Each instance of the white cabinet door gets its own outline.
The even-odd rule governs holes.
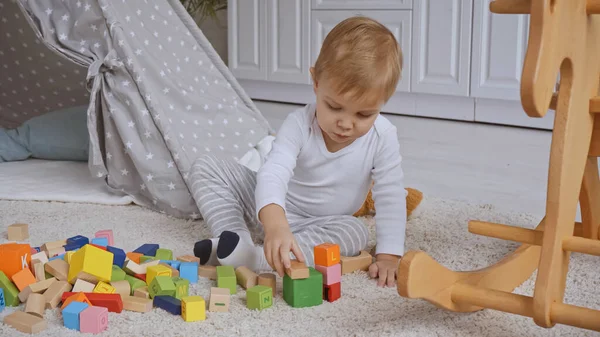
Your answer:
[[[520,100],[520,84],[524,59],[526,53],[528,40],[529,15],[508,15],[494,14],[489,11],[490,0],[475,1],[474,7],[471,88],[471,97],[512,100]]]
[[[312,0],[312,8],[315,9],[383,9],[408,9],[412,8],[413,0]]]
[[[234,76],[244,79],[267,80],[266,30],[266,15],[265,10],[266,0],[230,0],[228,4],[228,36],[229,40],[228,53],[228,65]]]
[[[412,88],[412,92],[447,95],[464,96],[469,96],[471,40],[471,24],[473,0],[420,0],[414,2],[413,17],[413,27]]]
[[[310,67],[309,34],[309,20],[310,12],[309,3],[305,0],[268,0],[267,5],[267,18],[268,26],[267,30],[268,46],[268,80],[279,82],[311,84],[309,69]]]
[[[311,16],[312,25],[311,26],[311,47],[312,53],[311,65],[315,63],[318,57],[321,47],[326,36],[337,24],[345,19],[355,15],[360,15],[368,17],[378,21],[387,27],[393,34],[399,42],[402,49],[404,58],[403,63],[404,66],[401,79],[395,91],[406,92],[410,91],[411,65],[411,11],[397,10],[381,11],[377,10],[353,11],[335,10],[337,11],[312,11]]]

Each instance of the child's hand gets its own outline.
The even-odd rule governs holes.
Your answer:
[[[376,262],[370,265],[369,270],[369,274],[371,278],[379,277],[377,284],[381,287],[386,285],[389,287],[394,287],[397,275],[398,264],[400,260],[400,257],[394,255],[382,254],[378,254],[376,257]]]
[[[291,266],[290,255],[291,250],[300,262],[304,262],[304,258],[295,238],[289,228],[288,224],[270,228],[269,230],[265,230],[264,250],[267,261],[272,268],[277,271],[281,278],[285,273],[285,268],[289,268]]]

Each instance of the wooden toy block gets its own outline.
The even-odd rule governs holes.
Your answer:
[[[227,288],[230,290],[230,294],[237,294],[237,280],[235,272],[233,266],[216,266],[217,276],[217,288]]]
[[[72,291],[75,292],[93,292],[94,288],[95,288],[95,284],[92,283],[82,279],[77,279],[73,287]]]
[[[126,259],[126,255],[124,250],[120,248],[114,247],[109,245],[106,248],[108,252],[113,253],[113,260],[112,264],[122,268]]]
[[[44,293],[45,303],[47,309],[53,309],[57,307],[59,303],[62,299],[62,295],[66,292],[69,292],[72,288],[71,284],[65,281],[54,281]]]
[[[243,287],[244,289],[248,289],[253,287],[258,284],[257,283],[258,279],[258,275],[254,272],[248,268],[244,266],[240,266],[235,270],[236,274],[236,278],[239,285]]]
[[[341,273],[346,274],[351,273],[357,270],[368,271],[369,267],[373,262],[373,256],[366,251],[361,251],[359,255],[351,257],[341,256],[341,266],[342,268]]]
[[[29,237],[29,233],[28,224],[17,223],[9,226],[8,227],[8,240],[13,241],[21,241],[25,240]]]
[[[45,307],[45,300],[44,295],[37,293],[33,293],[29,295],[26,303],[24,311],[28,313],[39,317],[44,319]]]
[[[116,289],[112,286],[109,284],[102,281],[100,281],[96,286],[93,291],[93,293],[112,294],[116,293]]]
[[[24,269],[29,268],[31,260],[31,246],[28,244],[23,244],[10,243],[6,244],[0,244],[0,261],[3,261],[0,265],[0,271],[3,271],[10,280],[14,274]]]
[[[34,315],[21,311],[16,311],[11,314],[5,316],[3,321],[6,325],[11,327],[21,332],[29,334],[36,334],[46,329],[47,329],[47,321],[44,319]]]
[[[142,263],[155,260],[160,260],[155,257],[151,256],[146,256],[144,255],[140,257],[140,263]]]
[[[136,263],[136,264],[140,264],[141,263],[140,258],[144,255],[140,253],[130,252],[128,253],[126,253],[126,258]]]
[[[39,247],[31,247],[31,253],[32,255],[40,252],[41,250],[41,248]]]
[[[29,268],[25,268],[16,273],[12,276],[12,280],[19,290],[19,291],[23,291],[26,287],[32,284],[36,283],[35,277],[34,277]]]
[[[323,292],[323,299],[329,302],[333,302],[341,297],[341,282],[337,282],[339,283],[335,283],[328,285],[324,285]]]
[[[144,269],[141,265],[137,263],[132,260],[127,260],[124,264],[123,270],[128,274],[130,275],[139,274],[144,274],[146,273],[146,269]]]
[[[41,251],[31,255],[31,258],[30,258],[32,261],[36,259],[38,260],[44,264],[48,262],[49,260],[46,252],[45,251]]]
[[[107,251],[107,247],[96,243],[91,242],[91,243],[87,245],[92,246],[104,251]]]
[[[47,272],[55,277],[59,280],[62,281],[66,281],[67,279],[68,274],[69,270],[69,264],[65,261],[61,259],[55,259],[57,260],[48,261],[50,262],[46,263],[44,267],[46,272]]]
[[[143,244],[143,245],[134,250],[133,252],[138,253],[142,254],[140,255],[154,256],[156,255],[156,251],[160,248],[159,244]]]
[[[84,236],[78,235],[67,239],[67,245],[74,245],[78,247],[76,248],[80,248],[90,243],[88,238]]]
[[[153,308],[153,300],[147,298],[132,296],[126,295],[128,296],[122,296],[123,305],[123,309],[128,311],[141,312],[141,313],[150,312]]]
[[[124,280],[119,281],[111,282],[111,286],[115,289],[115,293],[117,293],[121,295],[122,296],[130,296],[131,294],[131,287],[128,281]]]
[[[176,258],[176,260],[183,262],[197,262],[200,266],[200,259],[197,257],[190,255],[184,255]]]
[[[303,279],[308,278],[310,273],[306,264],[294,259],[291,262],[290,268],[286,268],[286,274],[292,279]]]
[[[67,251],[64,256],[64,261],[68,263],[66,264],[70,264],[71,262],[72,257],[75,253],[75,251]]]
[[[62,247],[58,247],[50,249],[46,251],[48,255],[49,259],[51,259],[51,258],[65,254],[66,252],[65,248],[61,246]]]
[[[149,299],[150,297],[148,287],[140,287],[133,292],[133,296],[138,297],[145,298]]]
[[[117,265],[113,265],[112,267],[111,282],[120,281],[125,279],[126,272],[118,266]]]
[[[273,296],[275,296],[277,288],[276,285],[276,277],[274,274],[270,273],[263,273],[259,275],[258,276],[258,282],[257,280],[258,285],[266,286],[271,288]]]
[[[106,238],[107,240],[107,245],[113,246],[114,244],[114,238],[113,231],[109,229],[110,230],[102,230],[95,233],[95,238]]]
[[[48,253],[49,250],[62,247],[67,244],[66,240],[56,240],[58,241],[48,242],[46,243],[41,246],[41,250],[45,251]],[[47,255],[50,257],[50,254]]]
[[[135,292],[136,289],[147,287],[147,286],[146,282],[139,279],[135,277],[129,275],[125,275],[125,280],[129,282],[132,292],[132,293]]]
[[[230,299],[231,295],[230,294],[230,289],[226,288],[211,287],[210,297],[209,302],[209,311],[214,312],[229,312]]]
[[[170,265],[166,263],[161,262],[159,265],[165,266],[171,270],[171,276],[174,277],[179,277],[180,275],[180,274],[179,270]]]
[[[152,266],[148,267],[146,273],[146,282],[147,284],[151,284],[155,277],[158,276],[167,276],[172,277],[172,271],[169,267],[162,265],[158,264],[160,265]]]
[[[66,298],[66,299],[62,300],[62,294],[61,297],[62,302],[61,310],[64,310],[70,303],[75,302],[85,303],[91,306],[92,304],[87,297],[84,292],[81,292],[77,293],[73,293],[73,295]]]
[[[189,280],[179,277],[172,277],[173,282],[176,288],[176,292],[175,296],[176,298],[181,300],[183,297],[187,297],[189,294],[189,287],[190,283]]]
[[[146,261],[140,264],[141,267],[143,268],[144,272],[140,274],[146,274],[147,272],[147,268],[152,266],[156,266],[160,264],[160,260],[152,260],[150,261]]]
[[[20,302],[18,297],[19,291],[16,286],[12,283],[3,271],[0,271],[0,288],[2,288],[4,292],[4,298],[6,306],[18,306]]]
[[[332,284],[341,282],[341,264],[338,263],[328,267],[325,267],[320,265],[316,265],[315,268],[317,270],[323,274],[323,279],[324,285],[330,285]]]
[[[216,266],[204,265],[200,265],[198,269],[198,276],[201,277],[207,278],[212,280],[216,280],[217,278],[217,273]]]
[[[36,281],[42,281],[46,279],[46,274],[44,266],[44,263],[38,260],[32,260],[31,263],[31,267],[33,271]]]
[[[186,296],[181,299],[181,315],[185,322],[201,321],[206,319],[206,306],[204,298],[200,296]]]
[[[109,312],[121,313],[123,309],[123,305],[121,295],[117,294],[109,294],[93,293],[84,293],[87,298],[93,306],[97,306],[107,308]],[[76,293],[70,292],[65,292],[62,296],[62,302]]]
[[[182,311],[181,310],[181,301],[171,296],[162,295],[158,295],[153,298],[153,302],[154,306],[162,309],[174,315],[181,315]]]
[[[252,310],[255,309],[261,310],[272,306],[273,294],[271,288],[266,286],[257,285],[252,287],[247,290],[247,308]]]
[[[197,283],[198,281],[198,264],[194,262],[182,262],[180,263],[179,272],[179,277],[187,279],[192,283]]]
[[[78,331],[80,331],[80,315],[82,311],[88,308],[90,304],[83,302],[79,302],[75,301],[68,304],[62,311],[63,320],[63,324],[66,328]]]
[[[83,333],[92,333],[97,334],[107,329],[108,323],[108,312],[107,308],[95,306],[89,306],[80,312],[80,331]]]
[[[76,278],[82,278],[89,281],[88,275],[100,281],[109,282],[112,274],[112,268],[113,254],[102,250],[88,244],[81,248],[73,255],[68,274],[68,281],[73,284]],[[82,273],[87,275],[81,275]]]
[[[283,282],[283,296],[285,301],[291,306],[297,308],[316,306],[322,304],[323,300],[323,276],[320,272],[309,266],[309,277],[304,279],[291,279],[288,275],[284,275]]]
[[[162,248],[158,248],[160,249],[157,249],[154,256],[160,260],[171,260],[173,259],[173,255],[172,250]]]
[[[54,261],[52,260],[60,259],[64,261],[64,258],[66,254],[65,252],[64,254],[56,255],[50,258],[49,257],[49,261]]]
[[[146,274],[134,274],[133,276],[138,279],[144,282],[145,284],[146,282]]]
[[[104,237],[100,237],[102,238],[94,238],[92,239],[90,244],[99,246],[103,247],[107,247],[109,243],[108,244],[108,239]]]
[[[26,302],[29,296],[34,293],[42,293],[48,289],[57,279],[53,277],[51,278],[37,282],[28,286],[19,293],[18,295],[20,302]]]
[[[154,298],[156,296],[176,296],[176,290],[175,285],[171,277],[167,276],[156,276],[148,287],[149,293],[151,298]]]
[[[338,244],[330,243],[324,243],[314,247],[314,259],[315,265],[328,266],[332,266],[332,265],[340,263],[340,248]]]
[[[0,288],[0,312],[1,312],[5,309],[6,305],[6,302],[4,294],[4,289],[2,288]]]
[[[79,249],[80,248],[79,245],[75,244],[67,244],[62,247],[65,249],[65,253],[67,253],[73,251],[73,252]]]

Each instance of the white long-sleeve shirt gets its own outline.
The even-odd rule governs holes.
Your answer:
[[[376,213],[375,217],[376,225],[377,246],[376,253],[404,255],[406,220],[406,192],[403,181],[403,171],[401,167],[401,157],[396,127],[380,114],[369,132],[341,150],[333,153],[328,150],[316,118],[314,104],[310,104],[289,114],[280,128],[264,163],[257,173],[257,184],[255,192],[256,209],[257,213],[264,207],[272,203],[280,206],[286,211],[286,203],[290,203],[313,216],[352,215],[362,206],[370,187],[371,181],[375,181],[372,190]]]

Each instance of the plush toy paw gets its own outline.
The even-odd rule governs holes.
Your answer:
[[[423,198],[422,192],[416,189],[410,188],[406,188],[407,192],[406,200],[407,216],[410,216],[414,210],[418,207]],[[374,201],[372,197],[372,191],[370,190],[362,206],[362,207],[353,215],[357,217],[361,216],[374,215],[375,213],[375,206]]]

